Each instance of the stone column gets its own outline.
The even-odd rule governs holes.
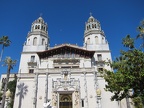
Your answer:
[[[86,108],[88,108],[88,99],[87,86],[86,73],[85,71],[84,76],[84,86],[85,92],[85,96]]]
[[[75,107],[73,108],[79,108],[80,107],[79,102],[80,104],[79,100],[79,96],[80,96],[78,91],[75,91],[74,94],[74,105]]]
[[[58,94],[55,92],[53,92],[52,95],[52,106],[55,107],[57,106],[57,102]]]
[[[38,73],[35,74],[34,84],[35,82],[34,87],[34,93],[33,104],[33,108],[36,108],[37,101],[37,97],[38,85]]]
[[[48,95],[48,73],[46,73],[45,86],[45,92],[44,103],[47,103]]]
[[[79,90],[79,108],[81,107],[81,90],[80,92],[81,89],[80,84],[80,80],[78,78]]]
[[[95,70],[93,74],[94,74],[94,91],[96,91],[98,88],[98,84],[97,73]],[[96,92],[95,93],[95,101],[97,105],[97,96]],[[97,107],[96,106],[96,108],[97,108]]]

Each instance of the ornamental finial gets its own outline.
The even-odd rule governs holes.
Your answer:
[[[90,16],[92,16],[92,12],[90,12]]]

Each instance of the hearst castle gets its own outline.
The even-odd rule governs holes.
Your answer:
[[[19,67],[19,71],[17,75],[17,83],[14,104],[14,108],[126,108],[125,103],[110,100],[112,93],[108,92],[104,90],[106,82],[102,77],[99,71],[102,71],[103,69],[107,69],[111,70],[111,67],[104,64],[104,61],[111,60],[111,54],[108,42],[102,29],[101,28],[100,22],[91,15],[90,16],[85,24],[84,37],[83,47],[71,44],[63,44],[52,47],[49,47],[50,43],[48,32],[48,26],[46,22],[40,17],[32,23],[30,32],[28,33],[26,41],[24,44],[21,56]],[[6,75],[1,75],[1,82],[5,81],[4,80]],[[11,74],[10,79],[14,78]]]

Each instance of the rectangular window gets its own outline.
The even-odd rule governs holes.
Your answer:
[[[102,61],[102,54],[97,54],[97,57],[98,61]]]
[[[58,67],[53,67],[56,68],[60,68]]]
[[[29,69],[29,73],[34,73],[34,69]]]
[[[35,56],[31,56],[31,62],[34,62],[35,60]]]
[[[103,68],[98,68],[99,73],[101,71],[103,71]]]
[[[81,99],[81,102],[83,108],[84,106],[84,99]]]

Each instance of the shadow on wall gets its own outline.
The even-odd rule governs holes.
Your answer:
[[[23,83],[19,83],[21,84],[17,85],[18,91],[18,93],[16,93],[17,98],[19,95],[19,104],[18,108],[21,108],[22,100],[27,93],[28,91],[28,86]]]

